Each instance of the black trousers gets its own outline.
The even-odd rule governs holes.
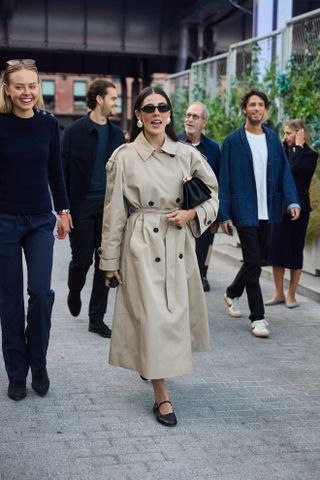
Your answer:
[[[109,290],[105,285],[105,277],[103,272],[99,268],[99,257],[98,250],[101,244],[102,223],[103,215],[103,200],[99,199],[86,199],[80,206],[71,211],[74,227],[69,236],[71,248],[72,258],[69,266],[68,283],[69,291],[80,292],[85,285],[87,273],[94,260],[94,271],[92,288],[89,305],[89,314],[90,322],[98,324],[102,322],[107,306],[107,302]]]
[[[246,287],[247,296],[250,313],[249,318],[252,321],[263,319],[265,314],[263,299],[259,281],[261,273],[261,266],[266,264],[270,242],[270,226],[267,221],[259,221],[259,227],[237,227],[237,229],[241,245],[243,257],[243,264],[232,283],[226,290],[227,295],[231,298],[237,298],[241,296]]]
[[[42,367],[46,365],[46,357],[51,325],[51,313],[54,300],[54,293],[51,288],[51,278],[54,238],[53,231],[56,221],[55,215],[51,213],[36,215],[17,215],[0,213],[0,287],[2,346],[4,361],[9,380],[15,383],[25,381],[29,370],[29,366]],[[25,310],[23,280],[23,253],[26,263],[28,306]]]
[[[210,251],[214,238],[214,234],[210,230],[210,226],[200,237],[196,239],[196,252],[200,273],[202,278],[206,277],[208,268],[210,255]]]

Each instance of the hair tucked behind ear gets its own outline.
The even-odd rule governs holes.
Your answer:
[[[286,125],[289,129],[297,131],[298,130],[302,129],[304,130],[304,134],[305,142],[310,148],[311,146],[311,141],[308,129],[305,123],[305,122],[300,119],[292,119],[285,123],[285,127]]]

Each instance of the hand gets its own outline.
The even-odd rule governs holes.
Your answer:
[[[110,278],[115,277],[119,283],[120,284],[122,284],[122,279],[120,274],[118,270],[116,271],[106,271],[105,274],[106,279],[105,284],[108,288],[109,286],[109,279],[112,279]]]
[[[196,216],[196,211],[195,209],[192,209],[188,210],[177,210],[168,214],[167,215],[168,222],[176,226],[182,227],[184,225],[195,218]]]
[[[60,240],[65,238],[67,234],[69,234],[73,226],[72,218],[70,214],[64,214],[64,216],[63,217],[59,216],[57,218],[57,225],[56,238]]]
[[[295,139],[295,144],[303,146],[305,142],[305,138],[304,129],[302,128],[296,132]]]
[[[219,224],[216,220],[215,223],[214,221],[210,227],[210,233],[213,234],[217,233],[217,232],[219,228]]]
[[[228,235],[232,235],[233,227],[234,227],[233,224],[232,220],[228,220],[220,224],[223,233],[224,233]]]
[[[297,208],[295,207],[290,209],[291,221],[293,221],[297,220],[300,216],[300,210],[301,212],[300,208]]]

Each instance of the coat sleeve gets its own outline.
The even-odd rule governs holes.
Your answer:
[[[211,198],[196,207],[196,218],[188,223],[193,234],[196,238],[200,237],[205,230],[214,222],[217,216],[218,208],[218,185],[216,177],[209,164],[203,156],[195,149],[191,149],[191,175],[199,177],[211,190]]]
[[[279,141],[280,153],[283,165],[282,188],[283,193],[285,201],[287,207],[294,204],[298,205],[300,204],[299,199],[297,192],[295,183],[288,161],[287,157],[282,146]]]
[[[124,230],[128,216],[128,206],[123,191],[123,151],[121,151],[125,145],[116,150],[110,158],[107,164],[107,187],[105,199],[103,220],[101,245],[99,253],[100,255],[100,262],[99,269],[106,271],[112,271],[119,270],[120,265],[121,247]]]

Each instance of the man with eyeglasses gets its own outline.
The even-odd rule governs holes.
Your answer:
[[[216,142],[208,138],[204,133],[208,121],[209,113],[206,105],[200,102],[193,102],[188,108],[186,112],[184,121],[185,133],[179,136],[180,139],[192,144],[196,148],[204,155],[214,172],[217,178],[219,174],[220,158],[220,147]],[[202,236],[196,239],[196,252],[204,291],[210,291],[210,285],[207,279],[207,272],[210,260],[216,224],[213,224],[213,226],[205,231]]]
[[[89,306],[89,331],[97,334],[103,337],[110,338],[111,330],[103,321],[106,310],[109,289],[105,285],[104,273],[99,270],[99,256],[98,252],[101,240],[102,221],[106,183],[106,163],[115,149],[126,141],[121,129],[110,122],[108,117],[115,113],[117,98],[117,92],[114,84],[103,79],[96,79],[90,86],[87,93],[87,104],[90,112],[67,127],[62,135],[62,157],[74,228],[70,233],[70,240],[72,257],[69,266],[68,282],[69,292],[67,301],[70,312],[73,316],[79,316],[81,309],[81,291],[85,284],[87,273],[94,259],[94,271],[93,282]]]

